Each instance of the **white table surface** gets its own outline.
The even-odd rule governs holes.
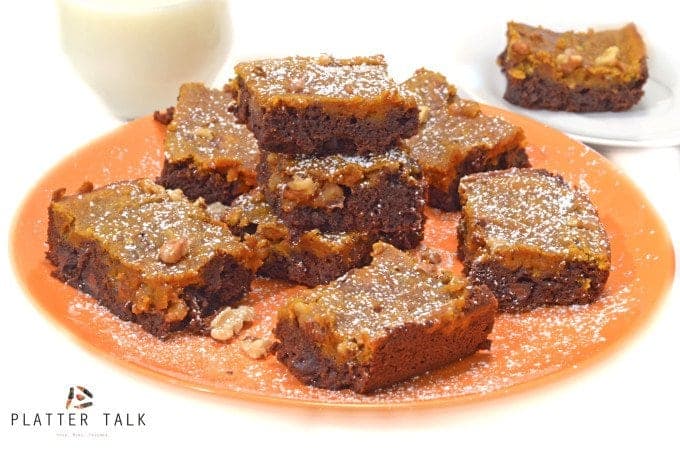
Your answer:
[[[647,326],[617,354],[576,376],[528,393],[468,406],[432,410],[377,413],[282,408],[212,397],[141,378],[87,352],[39,313],[16,282],[5,250],[0,260],[2,279],[1,362],[0,449],[35,444],[40,448],[94,446],[102,448],[159,444],[164,447],[255,448],[278,446],[403,448],[438,443],[448,449],[460,445],[538,448],[596,447],[678,448],[677,407],[680,400],[678,360],[680,297],[677,284]],[[655,42],[675,46],[678,42],[673,13],[666,12],[662,2],[583,2],[532,4],[528,2],[467,2],[466,6],[424,1],[375,5],[355,0],[339,2],[232,2],[235,43],[220,79],[227,79],[234,61],[250,56],[277,54],[358,54],[385,53],[399,78],[419,66],[449,67],[458,42],[474,42],[475,23],[496,23],[501,34],[505,20],[516,19],[552,25],[578,20],[582,23],[613,23],[634,19]],[[1,79],[0,122],[5,168],[0,178],[5,201],[0,227],[6,243],[10,225],[21,199],[42,175],[69,152],[121,124],[76,76],[59,47],[54,6],[48,1],[4,2],[0,8]],[[109,430],[104,438],[59,438],[53,428],[10,427],[11,412],[62,410],[66,389],[72,384],[84,384],[96,392],[99,410],[146,412],[146,428]],[[679,240],[680,147],[635,149],[613,148],[599,149],[634,180],[658,210],[672,233],[677,253]],[[446,73],[454,83],[455,73]]]

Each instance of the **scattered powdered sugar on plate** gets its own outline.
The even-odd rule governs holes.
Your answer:
[[[363,396],[347,390],[329,391],[306,386],[298,382],[273,355],[254,361],[239,350],[239,341],[245,338],[270,337],[276,321],[276,310],[291,294],[305,288],[281,282],[261,279],[254,281],[251,293],[238,304],[253,306],[256,318],[252,325],[246,326],[238,336],[227,342],[218,342],[206,336],[178,335],[162,341],[145,332],[136,324],[121,321],[86,295],[77,295],[70,301],[69,314],[76,325],[96,328],[98,339],[110,341],[111,351],[117,357],[155,372],[187,382],[196,387],[221,392],[230,392],[252,396],[337,404],[393,404],[427,400],[460,399],[470,396],[484,396],[564,370],[576,368],[609,343],[612,325],[620,321],[626,322],[639,298],[631,293],[630,285],[636,283],[635,274],[618,270],[629,256],[614,249],[612,278],[603,295],[596,303],[589,305],[547,307],[520,314],[506,314],[498,316],[491,337],[493,343],[490,351],[484,351],[446,367],[381,390],[370,396]],[[428,210],[426,244],[442,253],[442,266],[449,266],[455,262],[455,235],[450,233],[455,227],[456,214]],[[437,233],[429,227],[442,228],[442,234]]]

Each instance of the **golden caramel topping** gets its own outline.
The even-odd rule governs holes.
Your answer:
[[[141,271],[144,277],[153,278],[193,276],[217,251],[238,256],[244,251],[243,245],[234,238],[226,226],[215,223],[202,208],[189,201],[178,191],[167,190],[149,180],[139,180],[114,183],[87,193],[65,197],[51,205],[55,210],[72,219],[70,233],[100,242],[103,247],[120,262]]]
[[[499,62],[511,76],[522,79],[536,71],[549,74],[554,78],[561,78],[570,86],[585,84],[597,86],[613,82],[626,83],[641,77],[646,56],[645,46],[634,24],[629,24],[619,29],[600,31],[589,30],[584,33],[569,31],[562,33],[510,21],[507,30],[508,45]]]
[[[168,127],[165,143],[165,155],[169,162],[174,163],[190,160],[200,168],[224,173],[230,182],[241,176],[248,185],[255,185],[256,170],[259,154],[257,142],[245,125],[237,124],[233,114],[227,110],[232,99],[229,93],[208,88],[199,83],[188,83],[181,86],[173,121]]]
[[[382,56],[358,57],[347,59],[334,58],[327,55],[323,55],[317,58],[299,56],[277,59],[269,59],[245,62],[236,65],[235,70],[239,82],[244,84],[252,96],[256,98],[258,103],[266,108],[274,108],[279,106],[302,107],[311,103],[323,102],[326,107],[334,103],[338,106],[350,103],[362,108],[366,114],[381,113],[380,109],[391,108],[396,104],[406,107],[416,107],[413,99],[405,98],[400,94],[396,84],[387,74],[387,66]]]
[[[466,242],[466,246],[478,246],[482,248],[482,258],[496,258],[502,255],[501,262],[507,266],[541,264],[540,259],[548,260],[593,261],[603,270],[609,267],[609,241],[595,208],[584,193],[573,189],[560,178],[543,170],[529,169],[511,169],[509,170],[475,174],[463,178],[460,185],[463,213],[469,230],[479,230],[475,232],[474,242]]]
[[[456,277],[455,282],[445,283],[438,277],[422,269],[417,259],[387,244],[380,242],[373,245],[373,262],[368,266],[352,270],[335,281],[311,290],[307,290],[291,298],[288,304],[280,310],[280,316],[292,316],[301,324],[310,321],[323,324],[328,323],[331,331],[326,350],[330,352],[339,352],[340,356],[350,357],[355,353],[359,359],[367,358],[376,343],[393,330],[411,323],[428,324],[433,327],[442,326],[462,314],[468,294],[467,284]]]

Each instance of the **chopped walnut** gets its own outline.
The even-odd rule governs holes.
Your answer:
[[[239,207],[235,207],[229,208],[225,207],[225,209],[222,213],[221,219],[230,227],[237,226],[241,220],[243,216],[243,208]]]
[[[603,53],[596,57],[594,62],[596,66],[611,66],[616,65],[620,50],[618,46],[611,46],[603,51]]]
[[[159,251],[159,257],[160,261],[166,264],[174,264],[180,261],[183,257],[187,255],[189,248],[189,240],[185,237],[166,241],[161,247]]]
[[[302,91],[305,85],[303,80],[299,78],[294,78],[287,80],[286,86],[286,90],[292,93],[298,93]]]
[[[242,340],[240,344],[241,350],[249,357],[253,359],[260,359],[265,357],[269,354],[273,347],[274,343],[273,339],[267,338],[263,338],[247,337]]]
[[[206,127],[196,127],[194,131],[194,135],[197,137],[204,138],[202,139],[212,140],[214,137],[213,131],[210,128]]]
[[[577,53],[575,49],[571,48],[566,48],[563,53],[558,54],[556,58],[556,62],[560,67],[561,70],[566,73],[569,73],[581,66],[583,62],[583,57]]]
[[[424,124],[428,121],[429,117],[430,110],[429,107],[425,106],[419,106],[419,113],[418,118],[420,125]]]
[[[352,94],[354,93],[354,88],[352,85],[348,84],[346,85],[345,85],[343,89],[346,93],[351,95]]]
[[[508,70],[508,74],[512,77],[516,79],[521,79],[519,80],[525,79],[527,75],[525,71],[517,67],[515,67]]]
[[[345,198],[343,189],[338,185],[334,183],[326,183],[321,190],[314,202],[315,206],[330,208],[343,208]]]
[[[326,54],[321,54],[323,55],[320,55],[317,61],[319,65],[323,66],[327,66],[331,64],[332,62],[332,57]]]
[[[312,178],[308,177],[303,178],[297,175],[294,175],[293,179],[287,183],[287,189],[288,188],[284,194],[285,197],[292,200],[298,200],[311,198],[315,193],[318,188],[318,185]]]
[[[240,306],[236,308],[227,307],[214,317],[210,324],[211,329],[210,332],[211,337],[217,340],[225,341],[230,339],[241,331],[245,322],[252,322],[255,317],[255,313],[254,308],[247,306]]]
[[[166,192],[165,188],[155,183],[149,179],[142,179],[138,183],[143,192],[150,194],[161,194]]]
[[[339,343],[336,347],[336,349],[339,354],[344,356],[354,354],[359,350],[357,343],[352,341],[344,341]]]
[[[223,220],[228,209],[228,207],[223,204],[219,202],[214,202],[206,206],[206,211],[210,217],[214,220],[219,221]],[[234,224],[238,223],[238,217]],[[237,207],[233,209],[238,209]]]
[[[516,53],[520,55],[527,55],[530,53],[530,49],[527,43],[523,40],[517,40],[511,44],[511,49]]]
[[[203,209],[205,209],[207,206],[205,199],[201,196],[199,196],[193,203],[194,206]]]
[[[257,232],[266,239],[272,242],[277,242],[282,240],[287,237],[287,233],[285,228],[275,223],[260,223],[257,228]]]
[[[185,303],[185,302],[177,298],[171,300],[169,305],[164,316],[164,319],[169,322],[174,322],[179,321],[184,319],[188,313],[189,309]]]
[[[227,169],[226,177],[226,181],[229,182],[233,182],[237,180],[239,176],[239,172],[238,168],[234,167],[231,167]]]
[[[171,201],[182,201],[184,197],[183,192],[181,189],[168,189],[167,192],[168,196]]]

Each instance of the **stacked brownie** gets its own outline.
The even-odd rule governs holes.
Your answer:
[[[402,95],[396,83],[388,77],[385,62],[381,56],[344,59],[322,56],[318,58],[296,57],[246,62],[237,65],[235,78],[226,89],[231,90],[235,100],[235,117],[251,130],[259,146],[260,155],[257,170],[257,183],[261,192],[235,202],[224,216],[242,222],[242,233],[259,238],[257,246],[263,247],[262,241],[284,243],[284,248],[295,248],[297,252],[280,252],[270,245],[271,253],[263,256],[277,267],[265,264],[266,274],[313,286],[330,281],[352,268],[370,262],[370,245],[381,238],[402,249],[413,248],[422,240],[424,197],[424,183],[420,168],[401,141],[418,131],[418,106],[413,98]],[[274,228],[278,230],[277,237],[267,236]],[[301,241],[314,250],[304,251]]]

